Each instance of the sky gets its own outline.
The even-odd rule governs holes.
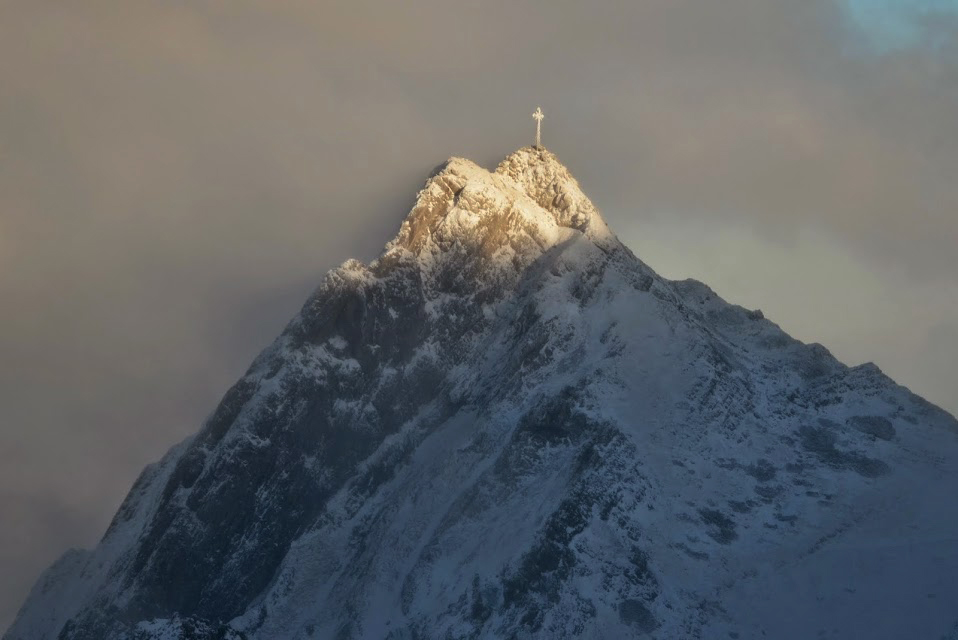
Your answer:
[[[370,261],[395,233],[430,170],[450,156],[466,156],[488,167],[534,138],[533,108],[544,108],[543,143],[567,165],[622,240],[663,276],[701,279],[731,302],[758,309],[797,338],[823,344],[850,366],[872,360],[897,381],[956,414],[958,405],[958,0],[656,0],[609,2],[433,2],[101,1],[5,0],[0,12],[0,630],[10,622],[39,573],[67,548],[94,546],[139,471],[198,428],[233,381],[282,329],[326,271],[350,257]]]

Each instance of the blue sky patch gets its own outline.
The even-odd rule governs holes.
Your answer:
[[[848,17],[862,32],[867,38],[869,45],[881,52],[888,52],[915,47],[930,46],[937,46],[928,30],[930,23],[937,17],[958,18],[958,0],[844,0],[843,5]]]

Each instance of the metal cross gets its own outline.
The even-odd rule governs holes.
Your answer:
[[[540,107],[537,107],[536,111],[532,114],[533,118],[537,121],[536,142],[536,147],[537,149],[541,148],[541,122],[544,117],[544,115]]]

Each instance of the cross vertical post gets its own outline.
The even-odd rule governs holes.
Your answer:
[[[536,148],[539,149],[541,148],[541,122],[544,117],[544,115],[540,107],[537,107],[536,111],[532,114],[534,119],[537,121],[536,142]]]

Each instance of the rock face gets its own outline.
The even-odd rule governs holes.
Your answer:
[[[40,578],[6,640],[238,638],[568,638],[939,637],[957,632],[958,525],[951,494],[958,478],[958,422],[867,365],[847,368],[820,346],[798,343],[758,313],[727,304],[700,282],[671,282],[655,274],[615,238],[565,167],[549,151],[524,148],[507,157],[493,173],[454,157],[430,177],[396,237],[372,265],[351,261],[332,271],[283,333],[232,387],[201,431],[143,472],[95,550],[69,552]]]

